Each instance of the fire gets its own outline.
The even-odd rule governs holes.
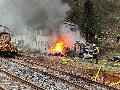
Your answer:
[[[51,48],[51,51],[54,52],[58,52],[62,53],[64,48],[64,42],[60,41],[58,42],[54,45],[55,46]]]

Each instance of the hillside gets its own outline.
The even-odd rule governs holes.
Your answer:
[[[68,13],[68,15],[67,20],[76,24],[78,24],[81,31],[81,34],[86,38],[88,42],[92,43],[96,43],[98,45],[103,49],[107,49],[110,53],[111,50],[113,53],[120,53],[120,39],[118,43],[117,40],[119,37],[117,38],[118,35],[120,35],[120,1],[118,0],[62,0],[66,3],[71,7],[71,9]],[[85,28],[86,23],[88,23],[87,26],[89,27]],[[86,5],[86,2],[90,2],[88,3]],[[85,17],[87,16],[87,15],[91,17]],[[86,33],[90,33],[91,34],[86,34]],[[90,38],[91,40],[88,39]],[[87,20],[85,19],[87,18]],[[91,36],[93,37],[90,37]]]

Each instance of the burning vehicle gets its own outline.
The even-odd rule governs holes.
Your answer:
[[[51,53],[49,55],[55,56],[59,56],[72,57],[78,57],[82,59],[93,59],[94,57],[95,51],[93,47],[94,47],[94,45],[92,46],[93,45],[87,43],[85,44],[79,42],[81,41],[76,41],[73,47],[72,48],[68,47],[66,47],[64,40],[59,40],[53,45],[54,46],[50,48]]]
[[[5,57],[12,57],[16,55],[17,55],[18,51],[16,47],[12,44],[11,44],[10,40],[11,42],[11,37],[9,33],[6,31],[5,30],[6,27],[1,26],[2,29],[4,29],[4,31],[0,31],[0,56]]]
[[[59,35],[56,35],[58,36],[54,38],[57,38],[53,41],[52,45],[50,42],[49,46],[50,44],[48,52],[50,52],[49,56],[50,55],[57,56],[72,57],[78,57],[82,59],[93,59],[95,57],[96,59],[97,55],[98,49],[95,48],[98,46],[95,46],[89,43],[86,43],[85,39],[84,38],[80,36],[80,29],[79,31],[78,26],[69,24],[67,21],[63,26],[61,26]],[[52,38],[51,42],[53,40]],[[97,52],[94,51],[96,50]]]
[[[62,41],[58,41],[60,42],[56,42],[54,46],[49,49],[51,53],[48,55],[52,54],[50,55],[57,56],[64,56],[64,51],[63,53],[64,47],[64,42]]]

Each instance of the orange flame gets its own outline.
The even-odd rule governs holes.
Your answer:
[[[50,49],[52,52],[58,52],[63,53],[64,46],[64,42],[60,41],[56,43],[55,46]]]

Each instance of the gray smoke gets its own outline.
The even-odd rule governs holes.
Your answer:
[[[27,42],[31,42],[29,41],[34,40],[35,32],[37,30],[44,30],[45,28],[49,28],[47,34],[49,31],[49,33],[56,30],[59,30],[55,28],[57,28],[63,23],[66,16],[66,11],[70,10],[69,9],[68,5],[62,3],[61,0],[0,0],[0,24],[6,26],[12,30],[11,32],[18,37],[23,36],[22,38]]]

